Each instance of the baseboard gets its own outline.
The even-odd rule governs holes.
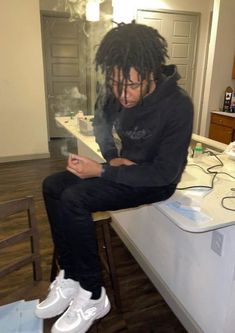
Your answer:
[[[23,161],[30,160],[43,159],[50,158],[50,153],[45,153],[41,154],[37,154],[21,155],[12,156],[0,157],[0,163],[12,162]]]

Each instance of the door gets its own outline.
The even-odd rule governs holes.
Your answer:
[[[47,113],[49,137],[52,138],[68,136],[68,132],[56,124],[55,120],[55,116],[64,116],[76,114],[79,110],[83,110],[86,114],[86,103],[87,99],[86,92],[86,37],[79,21],[69,22],[68,17],[61,17],[42,15],[42,31],[43,39],[44,61],[45,76],[47,103]]]
[[[184,13],[180,14],[172,12],[158,11],[138,10],[137,15],[137,19],[138,23],[145,24],[157,29],[161,35],[165,38],[168,44],[168,52],[169,58],[166,63],[172,63],[177,65],[178,71],[181,76],[178,84],[183,88],[192,96],[194,75],[195,71],[195,61],[196,47],[199,23],[199,15]]]

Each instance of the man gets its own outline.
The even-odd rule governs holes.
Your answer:
[[[187,95],[177,84],[178,76],[175,66],[164,66],[167,55],[167,46],[165,40],[154,28],[132,23],[122,24],[108,32],[103,39],[96,54],[96,65],[105,75],[106,95],[97,99],[94,123],[94,133],[106,163],[100,164],[83,156],[73,154],[69,157],[66,171],[47,177],[43,184],[43,192],[54,243],[59,255],[60,273],[51,285],[48,297],[37,306],[36,313],[40,318],[49,318],[60,314],[67,310],[56,322],[52,329],[52,333],[82,333],[87,331],[95,319],[101,318],[109,312],[110,304],[101,280],[101,271],[94,225],[91,216],[92,212],[127,208],[168,199],[174,192],[186,164],[188,147],[190,142],[192,128],[193,110],[191,101]],[[112,134],[114,127],[121,141],[121,149],[117,148]]]

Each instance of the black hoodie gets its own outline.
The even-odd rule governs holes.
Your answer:
[[[166,186],[178,183],[187,161],[187,154],[192,132],[193,114],[193,108],[191,100],[186,93],[177,84],[179,76],[174,65],[165,66],[161,77],[157,82],[157,87],[150,95],[146,96],[140,104],[134,107],[125,109],[121,106],[117,100],[110,98],[101,111],[97,106],[94,121],[94,130],[96,141],[99,145],[102,153],[107,162],[116,157],[124,157],[136,163],[135,165],[127,166],[111,166],[107,163],[104,167],[104,171],[102,177],[109,180],[135,187],[141,186],[152,187]],[[121,149],[119,154],[112,133],[114,127],[121,141]]]

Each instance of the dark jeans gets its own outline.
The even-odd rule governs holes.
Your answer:
[[[97,211],[116,210],[138,206],[164,200],[171,196],[175,190],[175,185],[164,187],[132,187],[122,184],[109,181],[102,178],[92,178],[83,180],[67,171],[55,174],[46,178],[43,183],[43,193],[51,229],[53,241],[58,252],[60,268],[65,270],[65,277],[79,281],[82,287],[94,293],[98,291],[102,287],[100,262],[98,253],[95,226],[90,213]]]

